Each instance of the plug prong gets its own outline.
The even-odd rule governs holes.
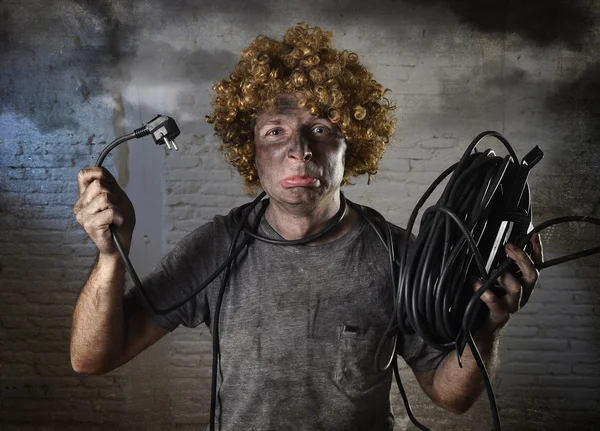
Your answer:
[[[173,139],[171,142],[172,145],[176,152],[177,150],[178,152],[178,147],[175,141]]]

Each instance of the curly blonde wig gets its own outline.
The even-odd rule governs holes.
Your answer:
[[[396,126],[393,111],[396,107],[384,96],[388,90],[373,79],[373,75],[361,65],[355,53],[335,50],[332,45],[332,34],[317,27],[311,28],[303,22],[288,30],[281,42],[260,35],[242,53],[241,58],[228,79],[218,81],[212,88],[216,92],[212,114],[206,117],[208,122],[214,124],[215,133],[221,138],[221,148],[226,158],[244,178],[247,190],[252,191],[260,184],[254,158],[253,129],[257,115],[262,112],[274,110],[277,96],[281,94],[300,94],[298,107],[307,107],[312,115],[325,116],[340,128],[347,142],[344,177],[342,184],[348,184],[350,177],[365,174],[374,175],[378,172],[379,162]]]

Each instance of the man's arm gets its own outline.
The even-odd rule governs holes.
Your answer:
[[[125,268],[119,256],[100,256],[77,302],[73,315],[70,350],[72,367],[77,373],[100,374],[108,372],[127,362],[164,336],[168,331],[157,325],[145,311],[133,301],[124,303],[124,286]]]
[[[498,297],[488,290],[481,297],[490,310],[489,318],[479,331],[474,334],[474,341],[485,365],[491,380],[494,376],[499,363],[499,342],[500,334],[512,315],[526,304],[538,280],[539,272],[536,268],[534,262],[539,263],[543,262],[543,254],[541,242],[538,235],[534,234],[532,238],[533,249],[531,258],[522,250],[517,247],[506,246],[506,253],[519,267],[523,275],[519,281],[508,272],[501,275],[497,282],[508,292],[503,298]],[[456,413],[464,413],[471,407],[485,388],[482,376],[468,344],[462,355],[462,369],[458,364],[455,351],[450,352],[443,360],[436,370],[425,372],[415,372],[416,378],[424,392],[439,406]],[[474,289],[479,289],[483,283],[477,282]]]
[[[432,401],[439,406],[454,413],[460,414],[464,413],[473,405],[485,388],[482,376],[469,346],[467,344],[461,358],[462,368],[459,367],[455,351],[450,352],[442,361],[436,370],[424,372],[414,372],[419,385]],[[500,335],[495,334],[489,334],[485,331],[481,331],[474,335],[474,341],[486,367],[490,380],[494,378],[499,362],[498,348]]]
[[[79,198],[74,207],[76,218],[96,245],[99,252],[98,260],[77,302],[73,315],[70,352],[72,365],[75,371],[83,373],[105,373],[128,361],[168,332],[154,323],[137,305],[124,303],[124,285],[125,269],[109,229],[110,225],[114,225],[125,250],[129,250],[135,222],[135,214],[131,202],[114,178],[106,169],[97,167],[80,170],[78,177]]]

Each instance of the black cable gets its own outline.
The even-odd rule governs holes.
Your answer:
[[[507,171],[518,159],[508,141],[497,132],[483,132],[472,141],[460,161],[447,169],[435,180],[418,202],[410,217],[406,230],[408,237],[397,260],[390,226],[376,210],[348,202],[371,227],[388,253],[394,304],[394,311],[376,353],[376,366],[379,371],[386,370],[391,365],[410,420],[421,430],[428,430],[413,415],[397,369],[397,338],[400,333],[410,334],[416,332],[433,348],[443,351],[456,349],[458,364],[464,349],[468,344],[480,370],[491,406],[495,429],[500,430],[499,416],[489,376],[472,336],[482,315],[483,304],[480,300],[481,294],[490,289],[501,295],[495,284],[499,275],[510,269],[516,277],[521,273],[507,256],[488,271],[481,254],[491,250],[483,250],[479,244],[489,219],[494,216],[493,203],[512,195],[506,190],[505,177]],[[165,314],[180,307],[203,290],[223,271],[213,322],[213,374],[211,386],[211,415],[210,430],[214,430],[220,351],[218,329],[221,306],[233,262],[239,254],[254,239],[276,245],[300,245],[313,241],[331,230],[343,220],[347,210],[347,201],[341,192],[340,209],[325,229],[317,234],[293,241],[277,240],[260,236],[255,232],[268,205],[268,198],[250,228],[246,227],[247,218],[265,195],[264,191],[255,200],[236,209],[234,213],[234,221],[237,226],[226,260],[188,297],[165,309],[157,309],[149,299],[120,242],[114,225],[110,226],[111,234],[137,289],[155,314]],[[600,225],[600,219],[584,216],[566,216],[547,221],[513,240],[521,249],[529,246],[532,235],[554,224],[579,221]],[[418,212],[435,188],[452,172],[451,177],[438,202],[423,213],[419,234],[409,250],[410,238]],[[487,136],[493,136],[504,144],[510,154],[505,158],[496,157],[490,149],[479,153],[475,147]],[[100,166],[109,152],[121,143],[150,134],[146,126],[115,140],[104,149],[95,166]],[[538,270],[600,252],[600,246],[537,264]],[[151,123],[155,141],[176,147],[173,138],[180,132],[172,122],[176,132],[165,136],[155,131],[166,117],[156,117]],[[508,219],[518,222],[531,221],[531,205],[529,201],[524,216],[517,211],[506,211]],[[393,343],[392,356],[381,367],[381,357],[387,341]],[[477,273],[484,282],[477,292],[473,292],[469,276]],[[245,234],[241,244],[236,246],[241,231]],[[526,200],[529,200],[529,188],[525,181]],[[520,193],[516,202],[522,201]]]
[[[211,431],[215,429],[215,415],[217,391],[217,371],[221,369],[219,365],[220,355],[219,322],[222,301],[229,277],[233,261],[229,258],[235,259],[239,253],[234,253],[236,243],[240,234],[244,229],[244,224],[251,212],[267,193],[262,192],[243,212],[242,222],[238,223],[228,254],[228,264],[221,280],[221,284],[217,299],[213,321],[213,326],[211,330],[213,336],[212,341],[213,354],[212,363],[211,391],[210,426]],[[256,217],[252,228],[256,230],[267,207],[265,204]],[[243,242],[242,246],[248,245],[253,238],[247,235]]]
[[[215,417],[217,390],[217,373],[219,369],[220,348],[218,331],[221,306],[231,269],[231,264],[253,238],[270,244],[292,246],[305,244],[323,236],[341,223],[347,212],[347,203],[344,195],[340,191],[340,207],[337,213],[322,231],[304,238],[296,240],[277,240],[260,236],[252,231],[257,228],[268,205],[268,199],[263,207],[259,212],[251,229],[246,228],[245,223],[251,212],[267,193],[263,192],[253,201],[238,208],[234,215],[243,214],[241,219],[234,218],[237,226],[226,260],[197,288],[185,298],[168,307],[161,309],[157,308],[150,299],[143,286],[129,258],[120,241],[116,228],[113,224],[109,226],[114,242],[131,277],[135,286],[153,313],[160,315],[166,314],[182,306],[202,291],[224,271],[225,273],[221,280],[221,284],[216,303],[212,329],[213,339],[212,347],[213,351],[211,386],[210,431],[215,430]],[[113,141],[105,148],[97,159],[96,166],[100,167],[109,152],[119,145],[129,140],[151,134],[142,128],[123,136]],[[242,231],[247,235],[240,245],[236,247],[239,236]]]
[[[273,245],[294,246],[306,244],[324,235],[342,222],[347,212],[347,203],[343,193],[340,192],[340,208],[336,214],[323,230],[315,234],[296,240],[275,240],[271,238],[261,236],[255,233],[267,208],[269,201],[265,199],[265,205],[258,211],[253,224],[249,230],[246,226],[246,221],[252,211],[267,193],[263,192],[246,208],[242,207],[234,212],[234,222],[237,226],[232,243],[230,247],[227,262],[228,264],[222,279],[215,308],[215,316],[213,320],[212,337],[213,335],[213,353],[211,387],[210,430],[215,430],[217,387],[217,373],[220,369],[219,363],[220,357],[220,342],[218,330],[220,313],[222,302],[230,273],[232,260],[236,258],[239,252],[233,251],[240,233],[243,232],[246,236],[243,243],[239,248],[248,245],[251,240],[254,239]],[[241,218],[236,217],[242,213]]]
[[[325,228],[321,231],[315,234],[295,240],[279,240],[261,236],[244,227],[244,233],[253,238],[272,245],[278,245],[289,246],[302,245],[312,241],[324,235],[341,222],[346,215],[347,207],[347,202],[342,193],[340,193],[341,198],[340,201],[340,208]]]
[[[245,247],[246,243],[242,244],[231,253],[229,253],[228,257],[205,281],[188,296],[168,307],[160,309],[156,307],[150,299],[143,286],[130,260],[126,251],[124,250],[114,224],[109,225],[112,237],[133,282],[143,298],[153,312],[158,315],[164,315],[179,308],[205,289],[221,272],[227,268],[241,250]],[[140,128],[134,132],[123,136],[110,143],[101,153],[96,162],[95,166],[101,167],[103,162],[106,157],[114,148],[123,143],[132,139],[148,135]],[[243,211],[249,206],[253,207],[266,195],[263,193],[253,202],[242,207]]]
[[[114,148],[123,143],[137,137],[134,131],[131,133],[127,134],[116,139],[103,149],[103,150],[97,159],[95,166],[101,166],[103,162],[106,157]]]
[[[426,431],[431,431],[427,427],[419,422],[414,415],[408,401],[407,395],[403,386],[401,380],[399,373],[396,353],[394,352],[393,360],[392,362],[393,370],[396,381],[398,388],[403,400],[407,414],[409,418],[414,425],[421,430]]]
[[[418,236],[409,249],[409,241],[404,242],[398,264],[400,269],[394,314],[387,328],[398,328],[404,333],[416,333],[432,347],[441,351],[456,350],[459,367],[464,347],[468,345],[481,373],[490,403],[495,429],[500,430],[500,420],[489,376],[472,336],[487,316],[488,311],[480,297],[486,291],[492,289],[495,294],[504,295],[504,290],[495,284],[502,273],[509,271],[517,277],[521,275],[513,261],[506,256],[503,249],[504,242],[513,242],[522,249],[528,248],[533,234],[558,223],[582,221],[600,225],[600,219],[578,216],[562,217],[545,222],[519,236],[518,232],[529,227],[531,220],[531,205],[528,186],[526,182],[528,170],[541,159],[541,152],[537,147],[519,163],[515,153],[506,139],[496,132],[484,132],[474,139],[458,162],[447,169],[435,180],[418,202],[409,219],[407,231],[411,235],[418,212],[435,189],[445,178],[452,174],[436,205],[431,206],[423,213]],[[504,158],[496,156],[491,150],[477,153],[475,146],[488,136],[498,138],[508,150],[509,156]],[[600,246],[536,265],[538,270],[571,260],[600,252]],[[500,243],[489,243],[489,232],[495,234],[507,226],[501,223],[513,223]],[[477,291],[473,292],[472,275],[480,278],[483,284]],[[405,393],[399,385],[400,392],[406,405]],[[409,411],[410,420],[421,429]],[[489,253],[488,262],[484,260],[483,253]],[[378,349],[377,355],[381,355],[383,349]]]
[[[493,414],[494,428],[500,431],[501,427],[497,406],[488,372],[475,343],[473,339],[472,335],[469,331],[467,338],[467,341],[473,355],[481,372],[489,402],[492,410],[496,414]]]

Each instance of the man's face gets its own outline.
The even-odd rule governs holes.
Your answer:
[[[288,95],[280,95],[277,101],[275,112],[259,114],[254,130],[255,157],[259,179],[262,187],[273,200],[290,205],[315,204],[338,190],[343,178],[346,142],[338,127],[325,118],[319,118],[311,115],[307,108],[298,109],[296,96]]]

